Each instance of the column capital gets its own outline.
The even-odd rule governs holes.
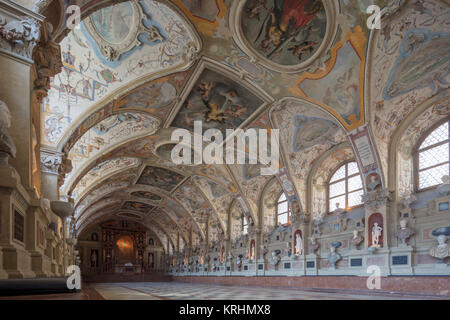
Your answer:
[[[50,151],[45,149],[41,149],[40,155],[40,159],[41,165],[40,164],[41,172],[43,172],[58,175],[59,167],[62,163],[63,155],[62,153]]]

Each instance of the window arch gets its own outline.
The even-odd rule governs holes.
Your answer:
[[[276,204],[276,225],[283,224],[281,225],[287,224],[289,223],[290,217],[290,207],[287,199],[285,193],[282,193],[279,198]]]
[[[448,118],[444,123],[438,124],[437,127],[434,127],[421,139],[414,155],[415,187],[417,191],[430,188],[442,183],[441,178],[442,176],[450,174],[450,121]]]
[[[244,235],[248,233],[248,226],[249,224],[248,219],[243,213],[241,222],[242,228],[242,232]]]
[[[364,194],[362,181],[357,162],[353,161],[345,163],[338,168],[331,177],[328,184],[328,212],[335,210],[337,202],[341,208],[351,208],[362,204],[361,196]]]

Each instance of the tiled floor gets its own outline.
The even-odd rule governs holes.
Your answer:
[[[337,300],[385,300],[444,299],[450,299],[448,296],[443,298],[428,296],[389,294],[363,294],[356,292],[349,293],[335,292],[332,290],[306,290],[283,288],[266,288],[260,287],[226,286],[206,284],[193,284],[177,282],[130,282],[128,283],[87,283],[83,284],[82,292],[70,294],[56,294],[21,296],[9,297],[0,297],[0,300]]]
[[[331,291],[327,292],[321,292],[309,290],[287,289],[281,289],[254,287],[222,286],[218,285],[194,284],[171,282],[148,282],[146,283],[114,283],[92,284],[92,288],[100,294],[106,300],[112,299],[145,300],[334,300],[336,299],[355,300],[418,299],[430,299],[430,297],[411,296],[405,295],[364,295],[356,293],[352,294],[335,293]]]

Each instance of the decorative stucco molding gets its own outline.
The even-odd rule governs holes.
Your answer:
[[[368,192],[363,195],[362,196],[362,200],[364,204],[366,209],[376,209],[382,206],[385,206],[388,202],[392,200],[390,192],[388,189],[381,189],[369,192]]]
[[[59,170],[59,167],[62,163],[62,154],[58,153],[49,152],[44,150],[41,150],[40,156],[41,162],[41,172],[49,173],[57,175]]]
[[[35,18],[27,17],[17,20],[10,20],[0,13],[0,48],[15,55],[25,58],[32,61],[33,51],[39,40],[41,35],[40,29],[41,25]]]

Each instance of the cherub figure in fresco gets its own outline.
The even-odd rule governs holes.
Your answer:
[[[298,57],[299,60],[301,60],[302,56],[302,54],[307,52],[308,50],[310,54],[314,49],[314,47],[319,43],[312,41],[306,41],[298,45],[290,45],[292,46],[288,47],[288,51],[292,51],[292,53],[293,55]]]
[[[224,122],[224,120],[228,119],[228,115],[227,117],[224,112],[222,112],[217,104],[213,102],[209,102],[205,100],[203,100],[203,102],[207,108],[208,109],[205,113],[204,118],[205,116],[205,122],[209,122],[213,120],[213,121]]]
[[[269,57],[275,53],[283,44],[288,43],[299,35],[299,34],[305,27],[309,25],[318,12],[323,9],[323,5],[320,1],[314,0],[286,0],[282,1],[274,1],[274,6],[271,10],[256,40],[257,40],[264,31],[265,33],[265,37],[261,44],[261,50],[266,51],[273,48],[273,49],[268,55]]]
[[[211,91],[214,86],[214,82],[212,81],[208,82],[204,81],[201,81],[197,89],[199,92],[203,100],[209,100]]]
[[[240,117],[246,112],[248,108],[244,106],[236,106],[233,110],[233,114],[235,118],[239,118]]]
[[[246,8],[248,17],[249,18],[251,19],[256,18],[259,20],[260,16],[260,13],[266,11],[267,9],[265,5],[265,0],[256,0],[250,5]]]

